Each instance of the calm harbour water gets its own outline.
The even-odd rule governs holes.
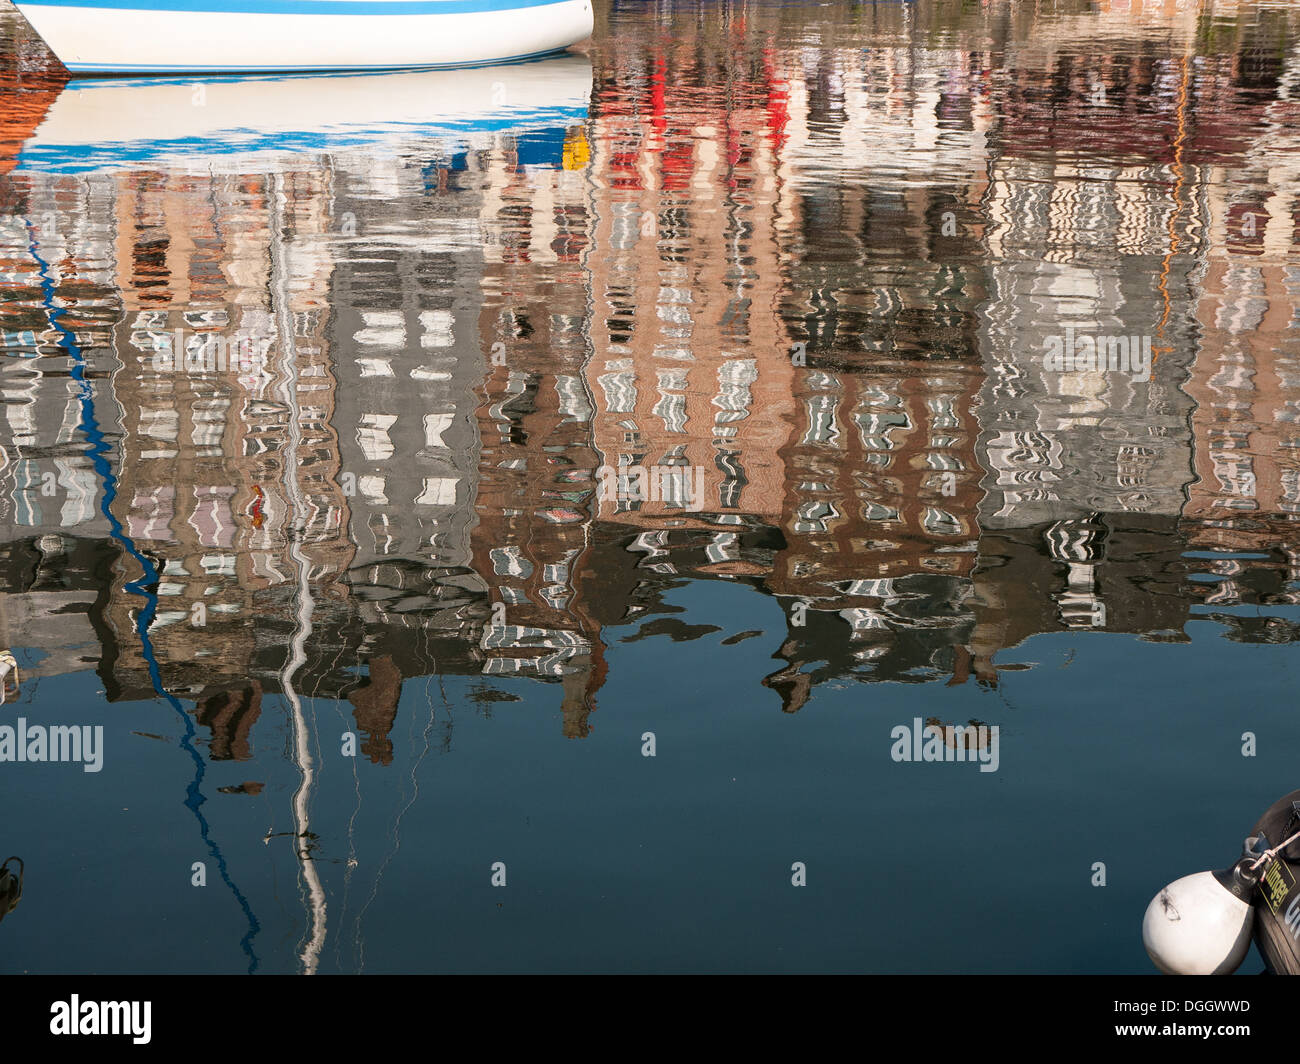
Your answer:
[[[0,850],[25,860],[25,896],[0,927],[6,972],[675,971],[1150,972],[1139,929],[1146,902],[1169,879],[1231,862],[1256,816],[1297,783],[1296,650],[1300,629],[1300,15],[1299,3],[663,3],[598,2],[595,38],[574,55],[489,70],[354,77],[71,82],[12,8],[0,9],[0,635],[21,672],[0,724],[102,726],[102,763],[0,763]],[[926,721],[954,747],[953,725],[982,724],[985,763],[898,761],[898,732]],[[1086,335],[1150,345],[1150,372],[1046,365],[1044,353]]]

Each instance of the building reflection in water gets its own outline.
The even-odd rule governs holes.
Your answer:
[[[1205,56],[1196,81],[1185,58],[1135,47],[1142,29],[1101,16],[1053,23],[1051,38],[994,55],[940,48],[779,50],[759,25],[731,23],[704,60],[693,36],[617,34],[601,47],[587,120],[534,132],[272,157],[255,170],[235,156],[213,172],[159,160],[76,176],[20,169],[7,178],[6,480],[11,626],[36,633],[52,611],[70,616],[62,635],[44,634],[45,672],[97,665],[113,699],[151,693],[124,586],[138,575],[111,551],[59,346],[41,316],[25,231],[31,221],[90,362],[120,481],[116,517],[161,571],[152,637],[167,689],[193,700],[214,757],[245,757],[290,632],[285,410],[272,364],[281,341],[269,302],[273,218],[281,217],[297,377],[298,486],[316,618],[304,678],[313,694],[349,701],[368,758],[387,763],[402,680],[439,671],[538,677],[560,686],[565,735],[586,735],[618,623],[660,608],[662,592],[682,579],[744,580],[800,618],[772,647],[780,667],[764,681],[795,711],[826,677],[996,682],[995,656],[1035,632],[1085,627],[1168,637],[1208,610],[1238,638],[1290,638],[1290,622],[1233,611],[1241,603],[1291,602],[1299,470],[1294,461],[1294,166],[1287,153],[1286,69],[1247,50]],[[1041,362],[1047,338],[1066,330],[1155,338],[1150,383],[1106,372],[1048,373]],[[682,470],[687,492],[602,493],[600,470]],[[155,358],[162,342],[229,362],[200,373]],[[36,109],[51,102],[40,71],[9,91]],[[1100,29],[1116,36],[1115,56],[1101,64],[1081,47]],[[1183,557],[1189,549],[1249,555],[1202,564]],[[19,108],[7,133],[18,143],[33,123]],[[927,37],[890,14],[884,32]],[[1187,35],[1185,16],[1150,23]]]

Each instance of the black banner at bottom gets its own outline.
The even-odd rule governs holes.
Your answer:
[[[624,1032],[618,1044],[653,1044],[659,1036],[680,1047],[705,1032],[734,1044],[760,1039],[769,1052],[783,1043],[812,1049],[838,1028],[922,1040],[927,1053],[996,1036],[1000,1049],[1041,1050],[1045,1044],[1086,1048],[1126,1044],[1203,1043],[1225,1048],[1288,1045],[1294,1039],[1295,989],[1285,978],[1264,976],[1183,980],[1147,977],[877,976],[730,977],[702,976],[547,977],[403,976],[297,977],[10,976],[4,980],[6,1051],[94,1050],[112,1042],[130,1051],[327,1048],[332,1052],[368,1049],[406,1033],[424,1039],[440,1025],[490,1049],[510,1049],[512,1039],[527,1040],[530,1053],[568,1028],[596,1033],[611,1025]]]

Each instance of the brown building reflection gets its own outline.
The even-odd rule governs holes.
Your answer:
[[[305,695],[345,702],[367,759],[393,762],[399,717],[446,714],[412,678],[469,674],[503,687],[518,678],[550,684],[567,738],[591,734],[615,645],[645,622],[684,640],[703,628],[666,601],[687,580],[733,581],[777,602],[785,621],[763,633],[774,662],[757,695],[794,713],[828,680],[991,684],[1037,633],[1109,632],[1179,642],[1192,619],[1213,616],[1233,639],[1295,639],[1294,623],[1267,608],[1295,603],[1298,492],[1294,314],[1297,207],[1292,105],[1274,90],[1294,70],[1259,60],[1249,32],[1191,70],[1181,49],[1196,29],[1182,14],[1143,9],[1131,22],[1108,9],[1005,28],[1026,43],[1014,56],[954,50],[916,26],[917,48],[864,50],[853,41],[778,47],[779,10],[719,26],[726,48],[698,49],[692,29],[613,41],[598,59],[591,115],[547,130],[419,141],[393,152],[342,151],[210,172],[142,168],[88,178],[17,173],[3,180],[15,211],[56,215],[44,241],[95,378],[117,478],[113,515],[159,573],[150,639],[166,689],[193,704],[213,758],[248,759],[277,694],[294,620],[293,542],[309,556],[313,634],[297,684]],[[138,633],[137,567],[111,543],[57,343],[44,333],[45,297],[19,225],[5,223],[6,339],[30,365],[9,371],[3,495],[10,640],[62,639],[31,620],[42,609],[78,616],[50,669],[98,668],[112,700],[153,696]],[[1160,354],[1150,383],[1044,369],[1044,341],[1066,327],[1151,336]],[[601,489],[638,469],[653,471],[645,496]],[[1117,58],[1095,62],[1079,42],[1106,34]],[[880,15],[879,33],[902,35],[902,9]],[[232,340],[268,358],[251,366],[231,357]],[[301,493],[309,518],[294,531],[290,495]],[[63,490],[42,496],[47,470]]]

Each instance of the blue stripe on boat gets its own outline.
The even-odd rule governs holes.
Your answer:
[[[291,67],[271,69],[264,65],[247,68],[224,67],[218,68],[197,68],[191,65],[167,67],[151,64],[141,66],[65,65],[71,72],[138,73],[169,73],[187,75],[198,73],[232,74],[232,80],[241,82],[302,80],[306,76],[314,79],[354,77],[358,74],[381,73],[417,73],[490,66],[528,66],[564,53],[564,49],[551,49],[542,52],[530,53],[489,61],[475,61],[455,64],[410,66],[344,67],[333,66],[323,70],[317,67]],[[172,84],[193,87],[195,78],[181,77],[106,78],[102,79],[79,78],[73,87],[79,89],[101,85],[128,86],[154,86]]]
[[[150,73],[215,74],[265,74],[268,78],[279,74],[290,75],[312,74],[323,76],[335,75],[346,76],[362,73],[388,73],[434,71],[509,65],[563,53],[564,49],[550,49],[545,51],[489,60],[477,60],[454,64],[402,66],[343,66],[331,64],[326,70],[316,66],[290,66],[269,68],[265,63],[249,67],[229,66],[203,67],[190,64],[174,66],[154,64],[133,65],[117,64],[63,64],[72,73]],[[143,83],[158,84],[158,79],[148,79]],[[184,84],[192,85],[194,79],[184,79]]]
[[[218,13],[315,15],[415,15],[483,13],[549,6],[573,0],[18,0],[15,6],[21,11],[29,8],[52,7],[92,10],[119,10]]]

